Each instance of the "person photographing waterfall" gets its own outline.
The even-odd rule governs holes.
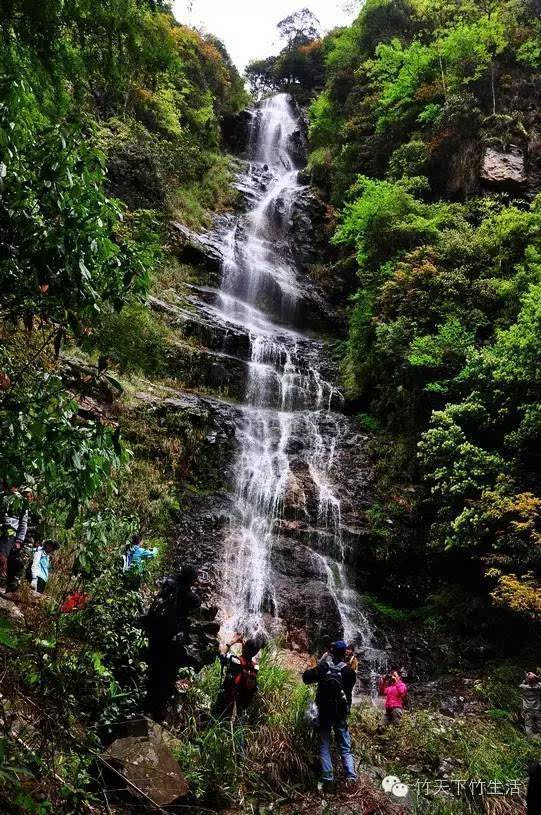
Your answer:
[[[331,783],[334,778],[331,750],[331,740],[333,731],[340,753],[347,782],[352,783],[357,779],[351,745],[351,738],[348,727],[348,719],[352,702],[352,694],[357,678],[356,672],[347,661],[347,643],[341,640],[332,644],[329,652],[322,657],[316,667],[307,669],[302,676],[304,684],[317,684],[316,701],[319,717],[321,779],[320,784]]]
[[[248,708],[252,702],[257,692],[257,684],[258,666],[253,661],[261,649],[265,647],[267,641],[262,637],[258,636],[244,640],[243,635],[237,634],[233,641],[227,644],[225,653],[219,655],[221,666],[221,685],[212,711],[214,716],[219,719],[230,719],[241,716]],[[241,654],[237,655],[231,651],[232,647],[238,644],[242,645]]]
[[[385,697],[385,705],[384,726],[395,725],[399,725],[403,714],[403,708],[407,693],[407,686],[403,681],[399,673],[395,670],[390,675],[383,677],[380,681],[378,689],[380,695]]]

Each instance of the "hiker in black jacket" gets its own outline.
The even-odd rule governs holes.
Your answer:
[[[165,719],[167,704],[174,693],[176,680],[180,666],[193,664],[190,652],[190,641],[189,632],[192,622],[192,616],[198,612],[202,602],[192,587],[197,579],[197,570],[191,566],[186,566],[176,575],[168,576],[163,582],[160,590],[143,619],[142,624],[148,638],[148,682],[145,706],[147,712],[158,721]],[[192,665],[198,669],[202,666]]]
[[[333,768],[330,748],[331,742],[331,734],[333,729],[341,756],[347,781],[352,782],[357,779],[351,747],[351,739],[347,723],[352,701],[352,694],[356,679],[356,671],[346,663],[346,653],[347,645],[343,640],[333,643],[329,654],[325,654],[316,667],[305,671],[302,678],[305,684],[317,684],[316,702],[319,713],[321,775],[322,782],[333,782]]]

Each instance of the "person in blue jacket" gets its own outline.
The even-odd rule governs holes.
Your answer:
[[[43,593],[49,578],[50,562],[51,555],[59,548],[59,544],[55,541],[51,540],[46,540],[34,550],[32,560],[27,572],[27,577],[33,590],[39,593]]]
[[[141,545],[143,541],[142,536],[138,534],[134,534],[127,548],[123,558],[123,571],[127,571],[131,569],[142,570],[145,560],[156,558],[158,552],[157,548],[151,549],[146,549]]]

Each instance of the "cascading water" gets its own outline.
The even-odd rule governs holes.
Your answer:
[[[253,202],[250,211],[236,219],[225,240],[227,249],[218,306],[224,319],[249,331],[251,355],[243,419],[237,433],[238,454],[235,466],[234,509],[225,542],[224,571],[224,629],[250,631],[271,628],[281,612],[271,581],[272,551],[280,531],[287,494],[297,479],[292,467],[293,452],[302,460],[316,495],[317,507],[311,533],[310,547],[337,607],[346,637],[362,646],[369,658],[373,636],[368,620],[358,607],[358,597],[348,584],[344,563],[346,554],[341,532],[341,505],[333,489],[332,478],[336,442],[340,438],[342,417],[331,409],[341,396],[321,374],[317,361],[320,342],[297,332],[297,308],[301,289],[291,250],[291,208],[301,187],[291,150],[292,138],[299,125],[287,96],[282,93],[262,103],[254,117],[247,173],[241,183]]]

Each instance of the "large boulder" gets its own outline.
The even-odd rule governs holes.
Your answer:
[[[0,618],[8,617],[19,622],[24,622],[24,616],[23,614],[15,603],[0,596]]]
[[[169,805],[185,797],[189,791],[189,786],[171,750],[172,739],[160,726],[149,720],[143,719],[133,723],[132,734],[115,740],[102,756],[102,761],[111,766],[127,780],[127,788],[137,798],[139,790],[149,800],[160,807]]]
[[[523,151],[517,147],[511,146],[507,152],[491,147],[486,148],[482,161],[480,176],[481,183],[486,187],[496,190],[514,193],[523,190],[528,181],[525,166],[525,157]]]
[[[249,373],[249,368],[247,363],[223,352],[215,352],[202,348],[196,348],[186,342],[175,342],[167,351],[167,362],[168,372],[173,376],[182,381],[183,386],[197,389],[204,388],[228,397],[239,400],[244,399]]]
[[[205,347],[246,361],[251,359],[251,343],[249,330],[230,322],[225,314],[222,314],[216,306],[217,295],[215,291],[207,288],[186,285],[184,294],[167,294],[175,300],[171,302],[150,296],[147,301],[151,309],[159,313],[173,329],[179,329],[185,338],[192,338]]]
[[[304,271],[311,264],[320,261],[325,257],[328,234],[327,213],[326,206],[312,188],[306,187],[298,192],[293,203],[291,214],[292,226],[291,233],[293,254],[296,264]]]

